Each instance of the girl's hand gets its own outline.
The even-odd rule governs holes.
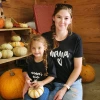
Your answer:
[[[62,100],[67,90],[66,86],[65,88],[64,86],[62,89],[57,92],[54,98],[54,100]]]
[[[32,85],[31,79],[32,81],[32,79],[28,77],[26,77],[26,79],[25,83],[27,83],[30,88]]]
[[[32,85],[34,88],[38,88],[44,85],[43,82],[44,81],[34,81],[33,80]]]

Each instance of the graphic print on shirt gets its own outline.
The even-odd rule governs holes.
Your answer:
[[[44,75],[40,72],[31,72],[32,76],[34,80],[38,80],[39,78],[43,76]]]
[[[62,66],[63,59],[62,61],[62,59],[66,57],[69,58],[70,53],[67,51],[62,52],[64,51],[51,51],[50,54],[51,57],[57,58],[57,61],[60,66]]]

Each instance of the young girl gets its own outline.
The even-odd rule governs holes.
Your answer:
[[[79,35],[73,32],[72,31],[72,11],[73,9],[71,5],[67,4],[57,4],[56,3],[55,8],[53,15],[53,20],[51,30],[50,32],[43,33],[43,36],[48,40],[51,45],[52,52],[51,50],[50,55],[51,56],[55,64],[56,70],[57,78],[54,79],[54,81],[55,89],[52,91],[51,92],[48,100],[82,100],[82,93],[83,95],[81,80],[80,74],[82,66],[82,60],[83,52],[82,45],[82,41]]]
[[[36,35],[32,37],[29,44],[29,51],[33,52],[32,53],[32,55],[28,57],[26,61],[27,61],[27,67],[25,68],[23,68],[23,73],[26,81],[25,84],[23,91],[23,96],[24,100],[48,100],[49,90],[53,89],[52,88],[52,84],[50,83],[56,76],[55,66],[54,65],[52,59],[48,56],[47,55],[47,49],[48,45],[46,40],[45,39],[45,38],[40,35]],[[44,92],[38,99],[34,99],[29,96],[28,93],[28,89],[29,87],[33,87],[37,88],[41,86],[44,86]]]

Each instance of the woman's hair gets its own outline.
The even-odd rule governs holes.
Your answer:
[[[73,7],[69,4],[59,4],[59,3],[55,5],[55,11],[54,9],[53,17],[61,10],[67,10],[69,13],[72,19],[72,13]],[[55,23],[52,19],[52,22],[51,31],[54,33],[52,38],[54,39],[54,44],[54,48],[58,47],[60,45],[58,43],[54,38],[55,34],[55,30],[56,32],[55,27]],[[71,34],[72,34],[72,25],[71,23],[68,27],[68,33]]]
[[[41,35],[37,34],[39,35],[33,35],[33,36],[30,40],[28,47],[28,51],[31,52],[31,47],[33,42],[36,41],[43,43],[43,44],[46,49],[44,52],[43,58],[43,62],[45,66],[46,71],[45,76],[49,75],[48,74],[47,69],[48,68],[47,65],[47,57],[48,49],[47,51],[48,45],[47,40]]]

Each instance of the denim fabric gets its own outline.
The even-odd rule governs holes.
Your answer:
[[[83,97],[83,91],[82,86],[81,79],[78,79],[78,80],[74,82],[68,91],[67,91],[62,100],[84,100],[82,99]],[[64,84],[55,82],[54,85],[55,85],[55,89],[52,91],[50,93],[48,100],[53,100],[53,99],[55,95],[58,91],[59,90],[63,87]]]
[[[31,98],[28,94],[28,93],[25,94],[24,99],[25,100],[48,100],[49,93],[49,89],[45,87],[44,88],[44,92],[39,98],[35,99]]]

